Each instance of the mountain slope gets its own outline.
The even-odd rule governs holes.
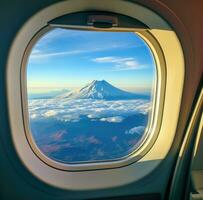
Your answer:
[[[114,100],[120,100],[131,99],[142,98],[146,98],[146,95],[140,95],[125,91],[115,87],[106,81],[105,80],[97,81],[99,80],[95,80],[88,84],[79,90],[80,91],[74,92],[69,92],[59,97],[61,98],[80,99],[95,99]]]

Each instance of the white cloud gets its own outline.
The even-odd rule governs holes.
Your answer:
[[[56,52],[48,53],[44,53],[39,50],[35,49],[32,53],[31,52],[30,59],[37,59],[46,58],[59,56],[70,55],[78,54],[83,52],[85,52],[80,50],[66,51]]]
[[[101,57],[93,59],[93,61],[100,63],[105,63],[109,62],[114,63],[118,63],[127,61],[131,61],[135,59],[131,57],[125,57],[127,58],[123,57],[125,58],[120,57],[108,56],[104,57]]]
[[[40,42],[36,43],[35,47],[40,48],[44,48],[45,46],[45,48],[53,42],[57,40],[61,39],[72,38],[70,39],[78,37],[78,35],[82,35],[78,32],[76,31],[71,31],[69,30],[67,35],[67,31],[66,29],[56,28],[48,32],[40,38]]]
[[[117,48],[121,48],[125,47],[122,43],[121,45],[117,44],[119,45],[106,46],[92,47],[69,50],[61,51],[56,51],[48,52],[36,47],[33,49],[31,53],[29,58],[31,62],[36,61],[40,61],[45,59],[54,58],[52,57],[67,56],[76,55],[85,53],[98,52],[107,50]],[[47,48],[46,49],[47,51]]]
[[[143,126],[136,126],[138,127],[134,127],[130,129],[125,131],[125,134],[131,134],[129,135],[138,134],[140,135],[141,133],[142,135],[145,129],[145,127]]]
[[[81,118],[85,116],[91,120],[112,122],[116,123],[121,122],[127,117],[138,113],[147,114],[151,108],[150,101],[148,100],[136,99],[138,100],[125,100],[113,101],[97,100],[89,99],[69,100],[61,98],[63,99],[37,99],[29,100],[29,110],[30,118],[33,120],[51,118],[64,121],[76,122],[80,120]]]
[[[44,113],[45,118],[46,117],[52,117],[56,115],[58,113],[54,110],[50,110]]]
[[[122,122],[124,118],[119,116],[117,116],[113,117],[101,118],[100,121],[104,121],[114,123],[118,123]]]
[[[93,61],[99,63],[113,63],[114,65],[113,70],[116,71],[133,70],[137,70],[142,69],[147,67],[148,66],[138,63],[138,62],[135,58],[131,57],[117,57],[111,56],[108,56],[104,57],[99,57],[92,60]]]
[[[32,50],[32,53],[33,55],[38,54],[42,53],[41,52],[39,49],[35,48]]]

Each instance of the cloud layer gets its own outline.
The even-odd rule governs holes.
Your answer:
[[[118,123],[123,121],[127,117],[134,114],[138,113],[147,114],[150,109],[150,102],[147,100],[140,100],[142,99],[134,100],[127,100],[107,101],[103,100],[83,99],[78,100],[58,99],[34,99],[29,101],[29,112],[31,120],[40,119],[46,119],[51,118],[63,121],[72,122],[78,122],[81,118],[86,117],[90,119],[90,120],[103,121],[111,123]],[[128,133],[132,135],[131,131]]]

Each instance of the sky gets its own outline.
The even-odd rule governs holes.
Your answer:
[[[155,75],[155,63],[151,51],[147,45],[139,36],[132,32],[104,32],[71,30],[65,29],[57,28],[50,31],[40,38],[34,46],[28,59],[27,70],[27,79],[28,93],[37,93],[57,90],[65,88],[71,90],[79,89],[94,80],[105,80],[117,87],[123,89],[130,91],[150,91],[153,86]]]

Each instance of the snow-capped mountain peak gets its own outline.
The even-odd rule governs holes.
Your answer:
[[[70,92],[60,97],[75,99],[96,99],[113,100],[132,99],[138,98],[137,97],[137,95],[133,93],[122,90],[112,85],[106,81],[104,80],[93,80],[93,81],[82,88],[79,91],[75,92]]]

